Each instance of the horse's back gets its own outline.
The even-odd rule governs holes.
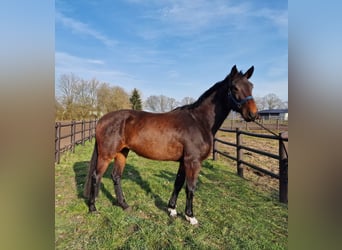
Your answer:
[[[148,158],[162,160],[178,160],[181,156],[182,146],[181,144],[172,131],[174,131],[174,125],[170,125],[172,120],[171,116],[166,113],[151,113],[143,111],[129,110],[119,110],[105,114],[98,122],[96,128],[96,139],[100,150],[106,158],[112,158],[123,149],[126,148],[130,149],[143,156]]]

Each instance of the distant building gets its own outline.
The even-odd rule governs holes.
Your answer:
[[[270,109],[266,110],[263,110],[259,111],[260,118],[267,120],[271,119],[288,120],[288,109]]]

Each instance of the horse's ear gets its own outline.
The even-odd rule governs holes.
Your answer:
[[[249,67],[251,68],[243,75],[248,79],[252,76],[252,75],[254,71],[254,66]]]
[[[230,75],[231,77],[235,76],[238,72],[236,65],[234,65],[231,70]]]
[[[236,65],[234,65],[231,70],[230,74],[227,75],[225,79],[226,80],[230,78],[231,79],[235,78],[234,77],[238,72]]]

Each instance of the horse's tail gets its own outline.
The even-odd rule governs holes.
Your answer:
[[[89,170],[87,175],[86,180],[84,191],[84,196],[85,198],[89,198],[90,196],[92,181],[93,175],[97,165],[98,155],[98,151],[97,142],[95,138],[95,143],[93,152],[92,157],[90,163]]]

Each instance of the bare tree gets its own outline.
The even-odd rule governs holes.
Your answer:
[[[179,102],[176,101],[176,99],[168,97],[165,97],[166,106],[166,110],[164,111],[168,111],[172,110],[178,106],[179,106]]]
[[[261,98],[256,98],[256,102],[259,110],[272,109],[278,109],[287,108],[287,102],[283,102],[276,94],[272,93],[271,93]]]
[[[282,104],[282,108],[286,109],[287,107],[288,109],[288,101],[283,101]]]
[[[150,96],[146,99],[146,100],[144,104],[145,108],[153,112],[162,112],[161,108],[159,107],[161,106],[160,102],[160,98],[158,96],[154,95]]]
[[[279,108],[280,105],[281,107],[282,102],[280,98],[275,94],[273,93],[271,93],[269,94],[264,97],[268,107],[268,109],[274,109]]]
[[[85,80],[81,79],[76,86],[75,91],[75,104],[74,106],[77,118],[78,119],[84,119],[89,117],[90,116],[90,112],[95,110],[96,109],[97,97],[97,87],[100,83],[95,79],[93,79],[89,81]]]
[[[72,73],[68,74],[64,74],[60,76],[59,80],[59,84],[58,86],[61,92],[64,99],[70,102],[73,102],[75,97],[75,89],[77,88],[77,84],[79,83],[81,79]]]
[[[56,114],[55,116],[56,120],[64,120],[64,116],[65,110],[63,106],[57,98],[55,96],[55,108]]]
[[[64,74],[60,76],[59,80],[59,84],[58,86],[61,93],[62,94],[61,99],[61,103],[64,107],[65,111],[65,119],[74,119],[75,117],[75,105],[77,93],[77,87],[80,82],[80,78],[76,76],[72,73],[68,74]]]
[[[173,98],[168,97],[163,95],[155,96],[157,95],[152,95],[147,98],[144,105],[146,109],[147,109],[153,112],[166,112],[171,110],[177,107],[178,106],[178,102]]]
[[[180,104],[183,105],[188,105],[193,103],[194,101],[195,103],[195,99],[191,97],[184,97],[181,102]]]
[[[266,100],[264,97],[255,97],[255,101],[259,110],[263,110],[267,109],[267,105]]]
[[[89,92],[90,104],[93,110],[95,110],[97,105],[97,94],[98,88],[100,84],[98,80],[95,77],[88,82],[89,88]]]
[[[60,75],[58,89],[61,95],[56,97],[56,116],[60,119],[86,119],[94,116],[98,117],[104,113],[115,110],[130,108],[129,95],[125,92],[123,88],[115,86],[111,86],[107,83],[100,84],[98,80],[94,78],[90,80],[85,80],[78,77],[72,73],[68,74]]]

